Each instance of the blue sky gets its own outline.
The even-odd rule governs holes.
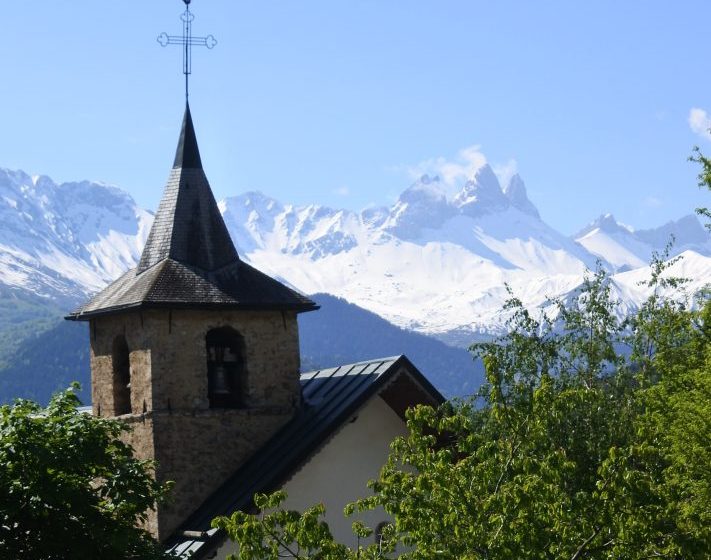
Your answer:
[[[538,1],[412,0],[282,1],[193,0],[194,35],[213,34],[219,42],[215,50],[194,50],[191,103],[205,168],[218,198],[256,188],[285,202],[322,204],[359,209],[371,204],[390,204],[418,172],[445,172],[455,184],[485,157],[502,175],[518,169],[545,221],[569,234],[603,212],[613,212],[620,221],[642,229],[680,217],[711,198],[696,188],[696,168],[686,160],[695,143],[710,153],[711,74],[710,1]],[[59,181],[90,179],[106,181],[127,189],[142,206],[155,209],[171,164],[184,104],[179,48],[160,48],[155,39],[160,32],[180,33],[181,1],[119,2],[88,0],[34,0],[4,3],[0,39],[0,166],[48,175]]]

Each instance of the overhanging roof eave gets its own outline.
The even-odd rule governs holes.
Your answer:
[[[83,312],[71,313],[65,316],[64,320],[77,321],[87,321],[97,317],[117,314],[128,311],[150,309],[200,310],[228,309],[233,310],[256,311],[293,311],[300,313],[318,310],[320,306],[316,304],[312,305],[300,304],[265,304],[233,303],[169,302],[138,302]]]

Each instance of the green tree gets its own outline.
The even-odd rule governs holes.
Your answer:
[[[163,557],[158,544],[138,524],[145,520],[146,513],[168,490],[153,480],[151,463],[134,459],[131,448],[118,439],[127,427],[119,421],[94,417],[78,411],[77,385],[54,396],[46,408],[26,399],[0,407],[0,557],[9,559],[30,558],[40,560],[81,559],[151,559]]]
[[[280,551],[296,558],[394,558],[392,543],[400,543],[401,559],[608,558],[708,558],[711,551],[711,374],[710,303],[705,303],[700,311],[690,311],[685,302],[662,298],[658,291],[681,284],[665,272],[664,257],[656,259],[650,284],[654,293],[633,318],[620,318],[607,276],[601,271],[587,278],[576,297],[568,303],[558,302],[556,317],[533,317],[513,295],[506,306],[511,314],[508,334],[494,342],[477,345],[472,349],[485,360],[488,381],[475,400],[446,404],[438,410],[422,406],[408,412],[408,436],[393,441],[391,454],[378,479],[370,484],[374,494],[347,507],[347,513],[382,506],[393,518],[392,534],[386,545],[349,549],[333,541],[318,506],[302,514],[278,509],[283,495],[258,498],[261,517],[238,513],[214,522],[240,544],[240,560],[277,558]],[[358,534],[368,534],[364,527],[356,527]]]
[[[711,158],[704,155],[698,147],[694,147],[693,153],[689,160],[699,164],[701,168],[698,175],[698,186],[703,189],[711,190]],[[711,220],[711,208],[701,207],[696,209],[697,213]],[[711,230],[711,221],[706,224],[707,228]]]
[[[287,495],[282,490],[270,495],[256,494],[254,503],[262,512],[258,515],[251,515],[237,510],[230,518],[220,518],[213,524],[226,530],[230,538],[240,544],[240,553],[229,557],[243,559],[272,559],[288,557],[297,559],[342,560],[357,558],[364,560],[384,558],[386,553],[394,551],[394,541],[386,535],[381,543],[367,546],[358,546],[353,550],[342,544],[335,542],[327,524],[323,519],[326,510],[321,503],[301,512],[285,510],[279,507]],[[372,535],[372,530],[359,523],[353,523],[353,530],[359,540]]]

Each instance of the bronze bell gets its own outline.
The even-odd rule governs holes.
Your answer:
[[[231,392],[226,369],[223,364],[215,364],[213,372],[212,394],[217,395],[229,395]]]

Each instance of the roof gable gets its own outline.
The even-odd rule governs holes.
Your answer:
[[[394,396],[404,391],[410,407],[419,404],[440,405],[445,399],[404,355],[309,372],[301,375],[303,405],[293,419],[248,460],[186,520],[168,544],[174,554],[179,555],[191,551],[196,559],[213,544],[210,540],[220,538],[210,528],[211,519],[220,515],[228,515],[237,509],[246,510],[253,508],[252,498],[255,493],[272,491],[278,488],[303,464],[368,400],[379,395],[402,417],[404,399]],[[200,540],[182,535],[204,535]]]

